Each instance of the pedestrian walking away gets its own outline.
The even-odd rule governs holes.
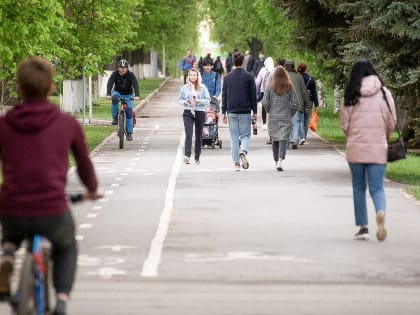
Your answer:
[[[273,57],[267,57],[264,62],[264,65],[259,72],[258,75],[255,80],[257,93],[257,102],[259,102],[263,99],[264,93],[266,89],[266,86],[270,84],[270,73],[273,71],[274,67],[274,62],[272,58]],[[263,126],[263,130],[267,129],[266,123],[267,119],[267,115],[264,107],[263,105],[261,114]]]
[[[318,108],[319,104],[316,83],[316,79],[307,73],[307,65],[304,63],[300,63],[297,70],[303,77],[307,93],[307,97],[309,101],[309,110],[304,112],[304,124],[303,122],[305,135],[304,141],[298,142],[303,145],[307,139],[307,134],[309,125],[309,121],[311,116],[312,107]]]
[[[188,71],[188,83],[181,87],[178,98],[178,103],[183,106],[183,118],[185,134],[184,153],[184,164],[190,164],[190,159],[192,151],[192,143],[193,131],[195,131],[195,136],[194,157],[196,165],[200,164],[200,159],[202,143],[202,136],[205,119],[205,106],[210,104],[210,96],[207,87],[202,82],[201,76],[198,69],[193,68]]]
[[[298,143],[302,144],[306,141],[304,129],[304,113],[309,111],[309,99],[305,96],[307,96],[306,90],[305,83],[302,76],[296,72],[295,67],[294,61],[286,61],[285,67],[293,84],[294,90],[297,95],[299,101],[297,110],[295,114],[294,114],[292,127],[291,138],[292,149],[297,149]]]
[[[256,119],[257,114],[256,88],[254,79],[252,75],[242,68],[244,57],[240,52],[235,52],[232,57],[234,66],[233,70],[225,76],[222,91],[222,106],[223,122],[229,124],[229,128],[231,141],[231,154],[235,170],[240,170],[240,166],[245,169],[249,169],[249,163],[246,156],[249,152],[249,146],[251,131],[251,119]],[[253,113],[251,118],[251,112]]]
[[[287,72],[282,66],[278,66],[275,70],[272,79],[272,83],[266,88],[262,102],[263,107],[264,107],[269,115],[268,128],[269,135],[272,140],[272,149],[275,168],[279,171],[283,171],[283,161],[286,156],[286,151],[290,137],[293,116],[296,111],[298,104],[298,100],[296,94],[293,89],[293,85]]]
[[[376,212],[377,230],[376,236],[379,241],[384,241],[387,236],[387,230],[385,226],[386,202],[384,187],[384,180],[387,163],[387,142],[396,124],[396,111],[393,97],[389,90],[383,86],[383,83],[377,71],[369,60],[359,60],[352,66],[349,82],[344,91],[344,103],[340,110],[340,125],[346,137],[346,156],[352,176],[353,198],[354,203],[355,223],[359,229],[353,238],[357,240],[369,240],[369,233],[366,194],[367,186]]]
[[[97,181],[82,129],[77,121],[71,116],[60,112],[59,107],[48,102],[48,96],[54,91],[53,70],[48,61],[39,57],[29,57],[19,64],[16,75],[18,93],[23,101],[11,109],[4,117],[0,117],[0,159],[3,171],[3,182],[0,189],[0,220],[2,228],[2,256],[0,262],[0,296],[10,297],[10,280],[16,251],[24,239],[31,238],[36,234],[42,235],[52,243],[53,279],[56,296],[56,305],[52,315],[65,315],[67,302],[74,283],[78,250],[75,238],[75,223],[69,210],[65,191],[70,152],[74,155],[79,176],[87,191],[86,198],[95,199],[101,197],[97,190]]]
[[[122,59],[118,61],[117,70],[112,73],[107,84],[107,95],[105,99],[112,100],[112,125],[117,125],[118,123],[119,102],[121,97],[126,98],[127,106],[125,110],[126,116],[126,123],[127,141],[133,141],[132,133],[133,135],[134,123],[133,113],[134,101],[140,100],[140,93],[138,81],[134,73],[129,70],[127,60]],[[134,91],[134,99],[133,96],[133,89]]]

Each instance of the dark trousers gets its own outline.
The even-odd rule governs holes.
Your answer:
[[[279,158],[283,160],[284,160],[286,155],[286,151],[288,144],[288,140],[281,140],[279,141],[272,141],[273,160],[277,162]]]
[[[16,245],[18,249],[23,240],[28,238],[32,239],[36,233],[45,237],[51,242],[52,246],[53,276],[53,281],[56,292],[61,293],[69,294],[73,286],[75,275],[78,250],[75,238],[75,226],[73,218],[70,211],[66,211],[63,215],[42,217],[20,217],[0,216],[0,220],[3,234],[2,243],[10,242]]]
[[[184,126],[185,132],[185,156],[191,157],[192,146],[192,142],[193,130],[195,126],[195,145],[194,149],[195,157],[195,161],[200,159],[202,143],[202,134],[205,121],[205,111],[195,111],[195,114],[193,115],[190,110],[184,110],[183,117]]]

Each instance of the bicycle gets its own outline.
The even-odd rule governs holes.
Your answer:
[[[51,279],[51,245],[47,239],[41,235],[36,235],[31,239],[25,240],[26,244],[26,250],[21,269],[18,277],[16,290],[11,295],[9,301],[13,315],[46,315],[50,313],[51,309],[50,299]],[[71,203],[76,203],[84,200],[84,196],[80,194],[69,195],[69,199]]]
[[[135,99],[131,97],[125,97],[122,96],[118,97],[118,102],[120,102],[119,106],[118,119],[117,117],[118,125],[118,129],[119,145],[119,149],[123,149],[124,145],[124,138],[127,133],[126,128],[126,110],[128,107],[128,101],[132,101]]]

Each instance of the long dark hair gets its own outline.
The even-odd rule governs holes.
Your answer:
[[[352,106],[356,105],[359,101],[361,84],[364,77],[368,76],[373,75],[377,76],[382,84],[383,84],[382,80],[373,65],[369,60],[363,59],[356,62],[352,67],[350,75],[349,82],[345,89],[344,94],[344,106]]]

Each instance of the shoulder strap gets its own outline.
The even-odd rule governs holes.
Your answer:
[[[383,97],[385,101],[390,113],[392,114],[392,112],[388,101],[386,95],[385,91],[383,87],[384,86],[381,86],[381,90],[383,95]],[[396,128],[395,128],[399,136],[400,136],[400,132],[398,126],[398,124],[396,124]]]
[[[307,90],[308,88],[308,86],[312,78],[312,77],[308,75],[309,78],[307,82],[306,83],[305,87],[306,87]]]

